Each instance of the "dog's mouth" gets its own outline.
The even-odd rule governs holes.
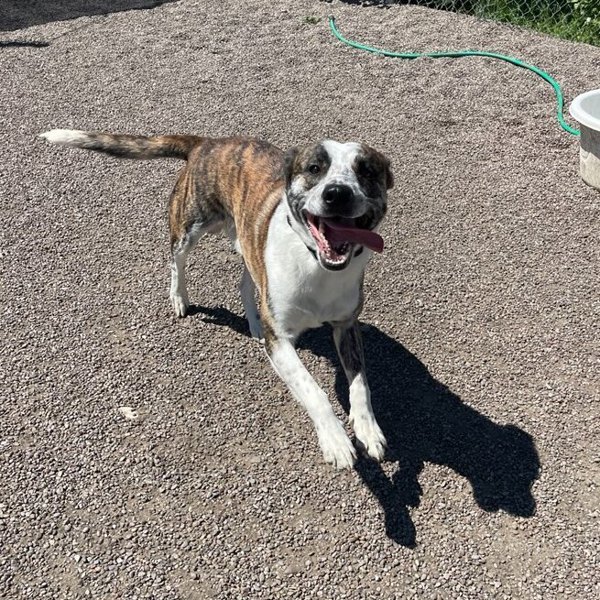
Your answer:
[[[321,217],[304,210],[307,229],[315,241],[319,258],[322,265],[331,270],[343,269],[349,262],[356,246],[364,246],[379,253],[383,251],[383,240],[380,235],[370,229],[371,219],[366,215],[357,218],[339,217]]]

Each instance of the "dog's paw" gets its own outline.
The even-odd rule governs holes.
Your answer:
[[[350,421],[353,427],[359,445],[367,455],[379,462],[383,460],[387,443],[384,435],[372,414],[365,413],[357,416],[350,413]]]
[[[171,294],[170,298],[172,306],[177,317],[185,317],[186,315],[189,304],[188,298],[178,294]]]
[[[336,418],[324,426],[318,428],[317,431],[319,442],[325,461],[329,463],[338,469],[345,469],[353,467],[356,460],[356,451],[351,441],[347,435],[340,421]]]

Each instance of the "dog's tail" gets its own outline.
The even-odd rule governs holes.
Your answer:
[[[148,159],[172,157],[186,160],[193,148],[201,143],[204,138],[188,135],[170,135],[150,137],[130,135],[63,129],[55,129],[39,135],[43,138],[52,143],[102,152],[119,158],[140,159]]]

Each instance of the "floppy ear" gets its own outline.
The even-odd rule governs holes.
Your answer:
[[[295,160],[298,154],[298,147],[293,147],[286,152],[283,159],[283,176],[286,183],[286,188],[290,185],[293,174]]]
[[[389,161],[388,162],[386,166],[386,187],[388,190],[393,188],[394,186],[394,177],[392,172],[391,169]]]
[[[386,189],[388,190],[394,187],[394,178],[391,169],[390,161],[387,156],[380,152],[374,149],[370,148],[370,152],[372,155],[378,168],[379,173],[383,174],[385,181]]]
[[[391,170],[390,162],[388,158],[382,155],[384,164],[385,171],[386,185],[386,189],[392,189],[394,186],[394,178],[393,174]]]

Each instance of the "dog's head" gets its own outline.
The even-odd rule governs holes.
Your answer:
[[[364,144],[350,143],[342,144],[329,139],[317,144],[288,151],[285,158],[286,196],[294,228],[308,248],[314,253],[322,267],[331,270],[341,270],[348,266],[354,256],[360,254],[364,246],[381,251],[383,241],[374,231],[379,225],[387,210],[387,190],[394,186],[389,160],[382,154]]]

